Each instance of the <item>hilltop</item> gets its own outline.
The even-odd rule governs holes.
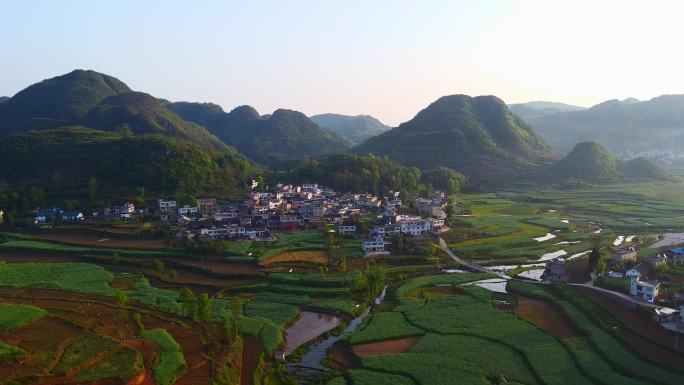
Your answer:
[[[498,181],[511,178],[519,174],[529,172],[538,166],[557,159],[557,155],[548,143],[521,119],[509,111],[505,103],[497,97],[491,96],[472,97],[464,95],[443,96],[421,111],[412,119],[389,131],[377,136],[354,148],[353,152],[360,154],[373,153],[379,155],[385,155],[405,165],[428,169],[442,166],[454,169],[476,181]]]
[[[639,158],[622,162],[605,147],[597,142],[583,142],[577,144],[570,153],[553,165],[550,169],[549,175],[554,180],[587,182],[600,184],[605,183],[612,183],[627,179],[658,180],[667,179],[667,174],[664,169],[655,163],[645,158]]]
[[[588,109],[577,111],[563,111],[542,115],[520,115],[553,145],[559,150],[565,152],[570,150],[577,142],[598,141],[604,144],[615,153],[630,157],[651,150],[678,152],[684,141],[684,95],[663,95],[647,101],[641,101],[631,98],[623,100],[610,100],[596,105]]]
[[[327,130],[341,135],[354,144],[359,144],[372,137],[390,130],[391,128],[370,115],[362,115],[352,116],[328,113],[311,116],[310,119],[321,127]]]
[[[32,130],[47,130],[68,126],[79,125],[105,131],[112,131],[125,127],[133,134],[162,134],[166,136],[190,140],[202,145],[207,145],[225,151],[228,147],[200,126],[185,121],[166,108],[155,97],[139,92],[134,92],[123,82],[111,76],[92,71],[76,70],[67,74],[48,79],[32,85],[21,91],[0,105],[0,137],[26,132]]]
[[[290,160],[344,151],[351,147],[351,142],[337,134],[324,130],[301,112],[285,109],[278,109],[270,115],[261,116],[252,106],[240,106],[227,113],[217,105],[213,104],[179,102],[169,104],[168,107],[185,119],[203,126],[226,143],[234,147],[251,159],[259,163],[273,166],[284,160]]]

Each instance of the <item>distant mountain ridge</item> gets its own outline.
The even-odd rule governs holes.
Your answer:
[[[262,164],[273,166],[284,160],[290,160],[339,152],[343,151],[351,147],[352,143],[338,134],[323,129],[301,112],[285,109],[278,109],[271,114],[262,116],[251,106],[240,106],[227,113],[219,105],[204,103],[175,102],[166,106],[185,119],[196,123],[206,128],[215,135],[251,159]]]
[[[10,99],[8,96],[0,96],[0,103],[2,103]]]
[[[354,144],[359,144],[372,137],[390,130],[391,128],[370,115],[360,115],[354,116],[329,113],[311,116],[310,119],[324,129],[334,132],[341,135],[346,138]]]
[[[519,114],[523,118],[560,151],[567,152],[578,142],[597,141],[603,144],[617,154],[628,157],[650,150],[665,150],[678,151],[684,144],[684,95],[664,95],[645,101],[639,101],[633,98],[622,100],[609,100],[584,110],[574,111],[564,111],[541,115]]]
[[[442,97],[421,111],[412,119],[391,130],[373,138],[356,147],[352,151],[359,154],[373,153],[377,155],[385,155],[405,165],[428,169],[442,166],[454,169],[474,180],[489,181],[514,178],[516,174],[529,171],[539,165],[553,161],[559,156],[543,138],[517,116],[509,111],[505,103],[495,96],[484,96],[472,97],[465,95],[451,95]]]

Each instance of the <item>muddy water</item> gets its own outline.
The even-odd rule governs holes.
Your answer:
[[[288,364],[288,372],[296,376],[300,384],[306,384],[313,383],[320,373],[329,370],[320,362],[326,358],[328,350],[338,341],[354,332],[362,323],[370,313],[371,307],[369,307],[358,317],[351,321],[345,330],[339,335],[330,337],[320,342],[313,344],[303,356],[298,361]],[[373,304],[378,305],[384,300],[387,288],[386,286],[375,300]]]
[[[341,322],[341,318],[328,314],[304,311],[300,315],[296,322],[286,330],[286,340],[284,349],[280,352],[276,354],[276,357],[286,357],[300,346],[313,339],[337,327]]]

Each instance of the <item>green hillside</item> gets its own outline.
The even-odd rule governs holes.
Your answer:
[[[21,91],[5,102],[0,105],[0,136],[6,136],[31,129],[50,129],[74,123],[92,109],[108,97],[131,91],[126,84],[115,78],[92,71],[76,70],[67,74],[42,81],[32,85]]]
[[[114,131],[126,126],[134,134],[148,134],[152,133],[190,140],[222,150],[229,148],[202,127],[184,120],[169,110],[157,99],[145,93],[131,91],[123,82],[110,76],[92,71],[76,70],[70,73],[40,82],[30,86],[0,105],[0,137],[7,136],[32,130],[46,130],[72,125],[79,125],[106,131]]]
[[[443,166],[457,170],[474,180],[487,181],[498,181],[512,178],[522,173],[529,173],[539,165],[554,160],[557,156],[548,143],[518,117],[510,112],[503,101],[493,96],[472,97],[464,95],[453,95],[440,98],[421,111],[411,120],[356,147],[352,151],[359,154],[371,153],[386,155],[402,164],[427,169]]]
[[[617,182],[621,177],[619,170],[619,160],[598,142],[584,142],[576,145],[574,149],[566,156],[555,164],[551,169],[551,176],[556,179],[569,180],[575,180],[596,183],[602,183]]]
[[[81,119],[81,123],[86,126],[108,131],[114,131],[127,125],[134,134],[163,134],[168,136],[193,140],[198,143],[212,146],[218,149],[226,150],[226,145],[205,129],[194,123],[186,121],[162,105],[159,100],[146,93],[136,92],[129,92],[109,97],[96,106]]]
[[[220,107],[211,104],[189,103],[172,103],[167,107],[183,118],[194,122],[205,127],[216,136],[253,160],[265,165],[276,166],[282,161],[343,151],[351,147],[351,143],[339,135],[322,129],[301,112],[284,109],[276,110],[272,115],[260,116],[256,110],[249,106],[238,107],[226,114]]]
[[[620,163],[620,171],[625,179],[636,179],[659,180],[664,180],[668,178],[668,173],[658,164],[646,158],[641,157]]]
[[[68,127],[60,129],[30,132],[0,139],[0,164],[4,165],[0,170],[0,180],[16,188],[26,186],[39,186],[48,191],[79,193],[84,190],[90,178],[96,178],[99,191],[134,191],[138,187],[144,187],[150,192],[171,193],[178,191],[196,194],[205,191],[222,191],[227,193],[239,189],[242,181],[251,176],[252,168],[246,160],[233,151],[218,151],[191,141],[167,137],[162,135],[146,135],[124,136],[114,132],[107,132],[81,127]]]

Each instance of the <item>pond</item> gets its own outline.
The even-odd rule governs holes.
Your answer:
[[[548,233],[544,236],[542,237],[532,238],[538,242],[543,242],[557,237],[555,235],[551,233]]]
[[[503,279],[497,278],[487,279],[469,283],[463,286],[471,285],[475,285],[486,289],[494,292],[503,293],[507,293],[506,289],[507,281]]]
[[[541,256],[537,261],[546,261],[554,259],[569,254],[564,250],[560,250],[551,253],[547,253]]]
[[[285,346],[282,351],[276,353],[276,357],[286,357],[300,346],[313,339],[337,327],[341,322],[341,318],[330,314],[312,312],[308,311],[303,311],[295,322],[286,330],[285,337]]]
[[[297,361],[287,364],[288,373],[289,372],[297,377],[300,384],[311,383],[315,381],[318,373],[329,370],[320,362],[326,358],[328,350],[338,341],[354,332],[360,326],[364,320],[370,313],[371,307],[368,307],[360,316],[352,320],[346,328],[340,335],[328,337],[322,341],[312,344],[304,355]],[[374,301],[375,306],[381,304],[384,299],[386,294],[387,286],[385,286],[378,297]]]

